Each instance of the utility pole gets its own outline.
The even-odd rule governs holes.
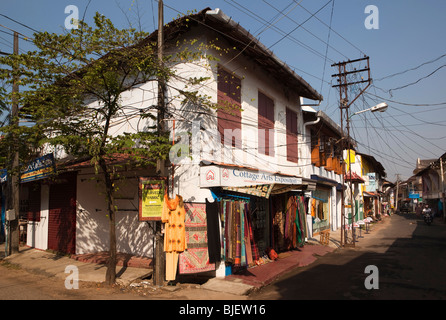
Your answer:
[[[332,64],[332,67],[337,67],[338,73],[331,76],[334,77],[338,77],[338,84],[331,86],[339,88],[340,98],[341,125],[342,133],[341,156],[347,146],[348,154],[348,171],[350,174],[349,178],[351,219],[352,243],[348,245],[355,247],[354,219],[355,215],[353,196],[353,188],[350,153],[352,145],[351,145],[349,117],[349,108],[370,85],[372,80],[370,74],[369,57],[366,56],[362,58]],[[348,96],[348,86],[362,84],[364,83],[368,83],[356,96],[352,101],[349,101]],[[345,231],[345,207],[344,190],[342,193],[342,219],[341,226],[342,230],[341,235],[341,245],[347,245],[346,240],[343,236]],[[364,68],[353,68],[350,72],[346,66],[359,63],[366,60],[367,66]],[[362,76],[360,81],[354,78],[364,72],[368,72],[367,80]],[[344,131],[344,121],[346,125],[347,132]],[[353,81],[349,81],[348,77],[353,77]],[[345,181],[345,172],[343,175],[343,184]]]
[[[400,174],[396,174],[397,178],[397,186],[395,200],[395,212],[399,211],[398,210],[398,200],[399,188]]]
[[[163,74],[164,39],[163,28],[164,22],[163,15],[163,0],[158,0],[158,60],[160,71],[159,69],[158,86],[158,102],[157,123],[157,127],[159,136],[163,136],[165,129],[164,121],[165,115],[165,78]],[[156,286],[163,286],[165,278],[165,266],[164,243],[164,239],[162,231],[162,221],[156,221],[155,250],[155,267],[153,279]],[[164,161],[160,159],[157,162],[157,172],[164,175]]]
[[[19,212],[20,208],[19,203],[20,199],[19,190],[19,160],[18,143],[16,134],[13,131],[12,136],[12,170],[10,182],[10,188],[11,192],[9,197],[12,201],[8,205],[10,209],[14,210],[15,218],[9,221],[8,250],[10,255],[11,254],[19,252]],[[11,123],[12,127],[18,127],[19,123],[18,114],[18,98],[19,84],[18,86],[19,79],[17,73],[17,66],[14,65],[15,70],[14,74],[12,92],[12,98]],[[19,54],[18,43],[18,33],[14,31],[13,52],[14,56]]]
[[[444,176],[443,163],[443,159],[444,158],[440,157],[440,165],[441,183],[441,190],[442,204],[443,216],[443,220],[446,224],[446,217],[445,198],[445,193]]]

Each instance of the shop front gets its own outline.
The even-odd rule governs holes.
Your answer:
[[[315,189],[311,191],[311,197],[309,200],[309,214],[311,215],[312,235],[318,235],[321,231],[329,230],[332,226],[334,230],[340,223],[340,205],[342,194],[342,185],[338,181],[315,175],[311,175],[311,179],[316,183]]]
[[[200,173],[200,186],[210,189],[213,197],[213,202],[208,202],[206,206],[207,217],[215,217],[208,220],[214,220],[213,225],[208,224],[209,256],[225,265],[225,275],[247,268],[268,263],[275,259],[275,254],[299,248],[304,245],[307,234],[306,216],[307,208],[305,204],[304,191],[308,186],[301,178],[265,172],[261,172],[246,168],[211,165],[202,167]],[[220,230],[219,239],[209,240],[213,237],[210,230]],[[214,228],[215,224],[218,224],[218,228]]]

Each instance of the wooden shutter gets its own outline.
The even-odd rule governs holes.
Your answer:
[[[56,180],[56,183],[50,185],[49,204],[48,241],[48,249],[64,253],[68,253],[75,254],[75,248],[76,216],[76,174],[70,173],[59,175]]]
[[[286,107],[286,133],[287,141],[286,139],[287,147],[287,160],[293,162],[298,163],[298,140],[297,117],[297,113]]]
[[[41,198],[41,187],[40,183],[32,183],[34,184],[29,184],[28,199],[28,205],[27,220],[30,221],[36,221],[36,222],[40,221]]]
[[[273,100],[268,97],[259,91],[258,96],[258,147],[259,153],[271,156],[274,156],[274,104]]]
[[[218,80],[217,85],[219,110],[217,110],[218,124],[218,131],[221,137],[221,142],[224,143],[224,129],[231,129],[233,134],[232,141],[232,146],[239,148],[241,148],[241,80],[234,75],[226,71],[219,67],[218,70]]]

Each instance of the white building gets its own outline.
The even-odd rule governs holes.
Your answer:
[[[268,247],[281,251],[296,247],[298,243],[294,222],[300,217],[301,235],[309,237],[325,229],[335,230],[340,227],[340,167],[331,161],[338,159],[338,153],[323,154],[325,163],[313,164],[312,157],[311,129],[322,124],[328,140],[318,144],[319,151],[334,145],[332,139],[340,137],[340,129],[325,115],[307,107],[302,108],[304,98],[320,103],[322,96],[242,27],[219,10],[207,10],[173,21],[165,29],[167,55],[183,48],[178,43],[203,52],[196,61],[178,62],[172,66],[177,75],[168,84],[168,97],[167,124],[176,143],[170,158],[174,165],[163,168],[162,176],[167,177],[170,196],[181,195],[188,211],[190,247],[180,258],[180,274],[215,270],[218,276],[225,275],[225,258],[209,259],[212,255],[209,243],[228,241],[224,224],[208,226],[221,220],[221,211],[210,211],[211,203],[221,200],[233,204],[247,203],[246,220],[253,229],[250,233],[260,255]],[[108,223],[104,198],[93,169],[87,160],[66,162],[65,172],[55,184],[40,184],[35,206],[40,216],[28,224],[28,246],[78,254],[108,251]],[[155,167],[136,171],[127,165],[121,168],[124,178],[118,196],[117,239],[119,252],[154,257],[154,222],[141,221],[138,214],[140,197],[138,189],[139,177],[153,177],[157,175]],[[137,87],[123,95],[123,103],[140,108],[157,104],[156,83],[151,82]],[[177,98],[181,89],[197,90],[213,102],[231,106],[230,110],[215,110]],[[114,134],[145,129],[152,124],[149,120],[134,118],[131,122],[113,124]],[[194,88],[185,88],[182,79],[192,77],[208,79]],[[323,209],[323,221],[311,213],[312,199],[317,199]],[[299,206],[302,210],[287,211],[289,202]],[[118,156],[109,163],[126,162]],[[150,36],[156,38],[156,32]]]

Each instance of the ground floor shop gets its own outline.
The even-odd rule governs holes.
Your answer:
[[[305,245],[306,239],[318,236],[321,231],[336,230],[340,225],[340,198],[342,194],[336,181],[307,179],[291,176],[257,171],[245,168],[209,165],[202,167],[198,166],[183,172],[178,168],[173,182],[167,177],[155,177],[153,170],[137,171],[127,169],[121,173],[115,198],[118,209],[116,219],[117,251],[123,253],[155,259],[155,236],[158,229],[164,237],[164,254],[166,258],[169,280],[174,280],[180,275],[204,275],[222,277],[253,267],[269,263],[280,253],[297,250]],[[109,223],[101,176],[96,174],[87,162],[71,166],[67,172],[59,174],[51,178],[24,184],[22,190],[27,233],[26,244],[31,247],[71,254],[83,254],[109,251]],[[181,212],[181,221],[163,217],[162,212]],[[141,201],[147,201],[148,219],[141,216]],[[172,241],[184,244],[181,250],[170,245]],[[162,187],[157,186],[159,178],[165,182]],[[141,190],[142,181],[148,182]],[[159,216],[150,217],[151,213]]]
[[[206,207],[208,216],[213,218],[209,219],[214,224],[218,224],[218,228],[208,224],[208,230],[219,229],[219,235],[209,242],[209,255],[215,262],[224,264],[225,271],[224,275],[229,275],[242,269],[264,264],[276,259],[278,253],[296,249],[303,246],[307,237],[306,208],[303,194],[298,192],[288,192],[281,194],[271,195],[269,198],[243,195],[235,192],[222,192],[214,191],[215,198],[213,203],[207,203]]]

